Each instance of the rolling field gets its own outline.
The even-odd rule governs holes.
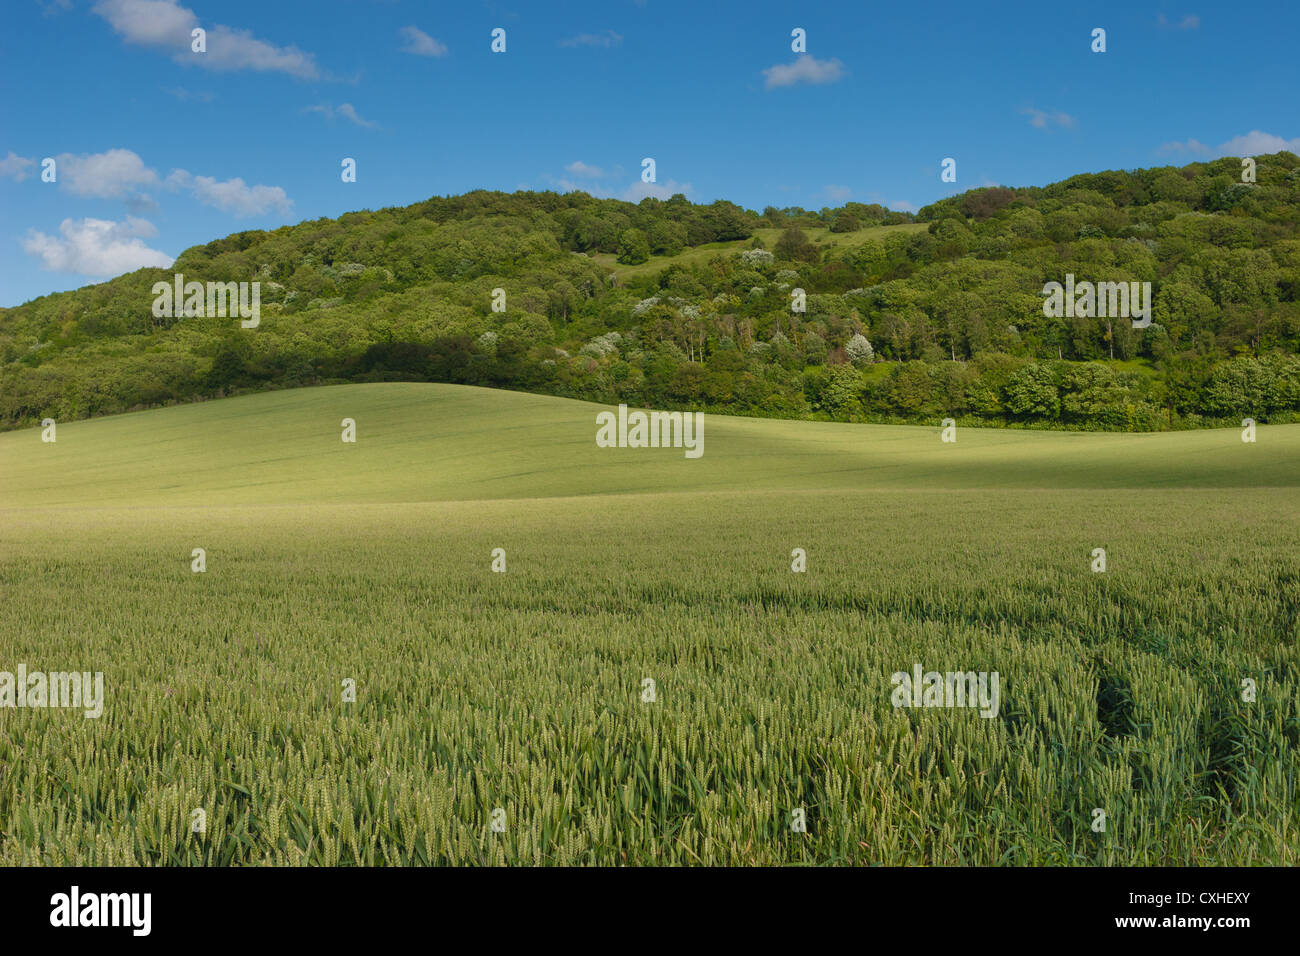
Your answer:
[[[103,716],[87,720],[78,709],[0,709],[0,864],[1292,864],[1300,854],[1300,426],[1261,426],[1254,445],[1234,430],[1122,435],[963,429],[950,445],[932,428],[705,417],[703,458],[686,460],[681,449],[600,449],[594,444],[596,405],[541,396],[444,385],[386,383],[284,391],[60,425],[53,445],[35,429],[0,434],[0,671],[103,671]],[[1001,693],[995,717],[960,707],[895,708],[891,674],[923,670],[997,672]],[[356,444],[339,441],[342,418],[356,419]],[[793,549],[806,550],[807,572],[791,572]],[[206,549],[206,571],[191,571],[192,549]],[[1106,572],[1091,571],[1094,548],[1106,549]]]

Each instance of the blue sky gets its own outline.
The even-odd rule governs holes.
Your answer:
[[[1291,0],[1238,3],[1168,0],[1079,3],[790,3],[641,0],[431,3],[393,0],[7,0],[0,64],[0,306],[169,261],[189,246],[228,234],[483,188],[572,189],[625,198],[683,192],[696,202],[725,198],[749,207],[837,205],[849,199],[909,209],[980,184],[1040,185],[1084,171],[1182,163],[1212,157],[1300,149],[1300,5]],[[939,181],[944,157],[957,159],[957,184]],[[642,158],[655,158],[657,183],[640,182]],[[193,27],[206,30],[207,53],[190,52]],[[343,157],[357,160],[357,182],[339,179]],[[56,159],[58,182],[41,182],[43,158]],[[506,53],[491,53],[491,30],[506,30]],[[793,28],[806,30],[807,54],[791,51]],[[1106,29],[1106,53],[1090,51],[1096,27]]]

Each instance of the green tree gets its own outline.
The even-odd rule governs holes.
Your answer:
[[[783,230],[773,250],[779,259],[791,261],[815,261],[817,254],[816,250],[804,232],[796,226],[790,226]]]
[[[646,262],[651,254],[651,249],[648,239],[642,230],[635,228],[631,228],[623,231],[619,238],[618,255],[618,261],[624,264],[633,265]]]

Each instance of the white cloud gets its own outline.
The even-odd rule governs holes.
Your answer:
[[[1219,146],[1220,155],[1243,156],[1252,156],[1285,151],[1300,154],[1300,137],[1288,140],[1281,137],[1256,130],[1253,130],[1247,134],[1235,137]]]
[[[0,177],[10,178],[17,182],[21,182],[29,175],[28,168],[35,165],[35,160],[16,155],[13,151],[9,151],[7,156],[0,160]]]
[[[1175,23],[1171,21],[1161,12],[1158,16],[1158,26],[1169,29],[1182,30],[1198,29],[1200,25],[1199,17],[1195,15],[1189,15],[1185,16],[1179,21]]]
[[[406,40],[400,51],[419,56],[440,57],[445,56],[448,52],[447,46],[414,26],[405,26],[398,31]]]
[[[800,55],[793,64],[778,64],[763,70],[767,89],[804,84],[822,85],[837,82],[846,74],[843,65],[837,58],[822,62],[810,55]]]
[[[1045,129],[1053,125],[1065,128],[1074,128],[1077,124],[1077,119],[1062,111],[1045,111],[1030,107],[1020,110],[1019,112],[1030,117],[1030,125],[1039,129]]]
[[[825,193],[830,199],[841,203],[849,199],[852,193],[850,187],[839,185],[829,185],[825,187]]]
[[[141,238],[156,236],[156,229],[148,221],[128,216],[123,223],[87,218],[81,220],[65,219],[60,226],[60,237],[54,237],[32,229],[21,243],[27,253],[40,259],[45,270],[101,277],[111,277],[145,267],[170,267],[174,260],[163,252],[147,247]]]
[[[624,37],[611,29],[602,34],[581,34],[577,36],[559,41],[559,46],[572,48],[581,46],[607,48],[620,46]]]
[[[93,8],[126,42],[170,53],[175,62],[216,70],[249,70],[261,72],[276,71],[307,79],[319,78],[320,73],[313,56],[292,46],[280,47],[254,37],[250,31],[202,22],[193,11],[178,4],[177,0],[100,0]],[[206,53],[196,53],[191,50],[191,31],[197,26],[206,30]]]
[[[604,170],[599,167],[589,165],[579,160],[565,166],[565,170],[572,175],[582,178],[586,178],[590,179],[601,178],[605,176]]]
[[[240,177],[220,182],[211,177],[191,175],[188,171],[177,169],[168,177],[167,185],[173,188],[189,189],[200,203],[241,217],[265,214],[274,208],[285,215],[292,209],[292,203],[282,188],[263,185],[248,186]]]
[[[139,155],[130,150],[118,148],[98,154],[81,155],[63,154],[56,156],[57,181],[74,195],[97,198],[121,198],[136,187],[153,185],[160,181],[157,172],[145,166]]]
[[[249,186],[240,178],[221,181],[205,176],[195,176],[182,169],[174,169],[164,182],[133,150],[113,149],[99,154],[84,155],[62,154],[56,157],[58,183],[75,195],[92,198],[123,198],[129,211],[142,212],[155,210],[158,206],[150,196],[135,191],[136,187],[162,185],[172,190],[188,190],[201,203],[240,216],[261,215],[273,209],[285,214],[293,207],[283,188],[263,185]],[[5,174],[8,160],[0,160],[0,174]],[[128,219],[141,224],[145,220]],[[360,117],[349,116],[356,122]]]
[[[1280,136],[1257,130],[1253,130],[1246,134],[1237,136],[1213,148],[1193,138],[1183,142],[1177,141],[1163,144],[1159,150],[1164,153],[1189,153],[1206,157],[1240,156],[1255,156],[1285,151],[1300,154],[1300,137],[1288,140]]]
[[[378,124],[361,117],[352,104],[344,103],[336,108],[326,104],[307,107],[304,112],[320,113],[329,119],[341,116],[358,126],[365,128],[376,128]]]

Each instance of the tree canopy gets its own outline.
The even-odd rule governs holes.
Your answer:
[[[1300,160],[1286,152],[1257,158],[1257,182],[1243,183],[1238,158],[1151,169],[1083,174],[1045,187],[975,189],[932,204],[913,215],[853,201],[837,208],[745,210],[729,202],[693,203],[681,195],[632,203],[578,193],[480,191],[261,231],[244,231],[184,251],[170,270],[149,269],[0,311],[0,428],[102,414],[241,391],[342,381],[427,380],[462,382],[618,402],[788,417],[916,421],[951,415],[989,423],[1132,429],[1187,427],[1247,416],[1264,422],[1300,415]],[[260,282],[263,319],[254,331],[224,317],[155,318],[151,286],[177,273],[202,282]],[[1068,274],[1094,281],[1152,283],[1152,323],[1142,329],[1121,318],[1044,316],[1042,286]],[[803,311],[792,307],[795,288],[807,295]],[[505,292],[504,312],[492,308],[496,288]]]

